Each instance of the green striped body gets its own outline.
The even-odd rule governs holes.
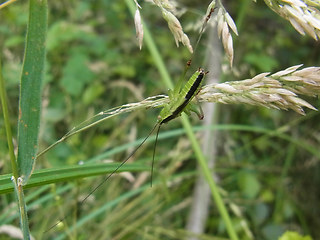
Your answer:
[[[171,90],[171,95],[169,92],[170,103],[163,108],[159,115],[158,119],[158,123],[160,124],[168,122],[173,119],[181,115],[181,114],[186,108],[190,102],[198,92],[200,89],[202,80],[206,73],[203,69],[199,68],[191,77],[182,89],[182,90],[178,91],[174,90],[173,95]],[[178,92],[178,94],[174,93]]]

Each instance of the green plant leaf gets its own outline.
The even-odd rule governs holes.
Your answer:
[[[118,163],[101,163],[97,164],[88,164],[68,167],[58,168],[44,169],[37,171],[33,174],[28,182],[23,188],[29,188],[55,183],[67,181],[74,180],[87,177],[101,175],[105,175],[114,171],[119,165]],[[12,192],[14,187],[11,178],[13,174],[6,174],[0,176],[0,194]],[[145,171],[150,169],[151,167],[137,164],[126,164],[120,169],[116,172],[132,172]]]
[[[28,29],[23,66],[21,77],[19,105],[18,134],[18,154],[17,163],[18,161],[19,174],[22,178],[24,184],[27,182],[32,172],[35,161],[38,148],[38,136],[40,121],[41,86],[41,83],[44,76],[45,52],[45,45],[47,26],[47,1],[34,1],[30,3],[30,11]]]

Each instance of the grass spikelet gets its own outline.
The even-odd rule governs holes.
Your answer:
[[[138,7],[135,13],[134,20],[135,23],[136,35],[138,42],[140,50],[142,49],[143,39],[143,28],[142,21],[139,9]]]
[[[182,27],[179,21],[174,15],[173,13],[169,11],[164,8],[161,8],[163,17],[167,22],[170,30],[173,35],[177,46],[179,46],[179,42],[180,42],[187,47],[190,52],[193,53],[193,49],[190,43],[190,41],[188,37],[183,31]]]
[[[234,54],[233,45],[233,41],[232,36],[229,29],[231,29],[237,36],[238,34],[237,28],[233,20],[226,10],[224,8],[220,8],[217,15],[217,26],[218,36],[222,41],[223,46],[228,58],[230,65],[232,67]]]

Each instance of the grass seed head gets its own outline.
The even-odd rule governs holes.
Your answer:
[[[202,88],[198,96],[200,101],[225,103],[226,104],[239,104],[239,103],[286,110],[291,109],[300,114],[304,114],[303,106],[312,110],[318,110],[299,96],[297,95],[320,96],[320,67],[311,67],[298,70],[301,65],[297,65],[278,72],[274,74],[270,75],[270,73],[262,73],[250,79],[239,81],[233,81],[222,83],[208,85]]]
[[[290,21],[291,25],[302,35],[307,34],[316,40],[318,40],[320,36],[320,10],[319,12],[320,2],[318,1],[312,1],[290,0],[269,0],[265,1],[268,6],[282,17]]]

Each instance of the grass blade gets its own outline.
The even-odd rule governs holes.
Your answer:
[[[87,164],[83,165],[59,168],[42,169],[37,171],[33,174],[28,182],[24,187],[24,189],[45,185],[53,183],[63,182],[67,182],[78,179],[86,178],[86,177],[102,175],[103,176],[114,171],[118,165],[117,163],[101,163],[97,164]],[[11,180],[11,174],[0,175],[0,194],[8,193],[13,191],[13,186]],[[150,170],[147,166],[136,164],[127,164],[116,172],[136,172]]]
[[[30,0],[29,5],[29,19],[22,73],[20,85],[19,108],[18,131],[18,152],[17,163],[20,178],[13,177],[13,180],[19,209],[21,229],[22,229],[24,239],[30,239],[30,233],[28,220],[25,200],[24,197],[23,186],[29,178],[32,172],[38,146],[38,134],[40,122],[41,83],[43,78],[45,57],[45,44],[47,25],[47,0]]]
[[[45,53],[45,43],[47,27],[47,0],[30,0],[29,18],[28,29],[26,40],[25,54],[23,64],[23,68],[21,78],[19,108],[18,133],[18,160],[19,173],[23,180],[23,184],[25,184],[31,175],[35,161],[38,145],[38,136],[40,121],[41,86],[41,83],[44,75]]]

